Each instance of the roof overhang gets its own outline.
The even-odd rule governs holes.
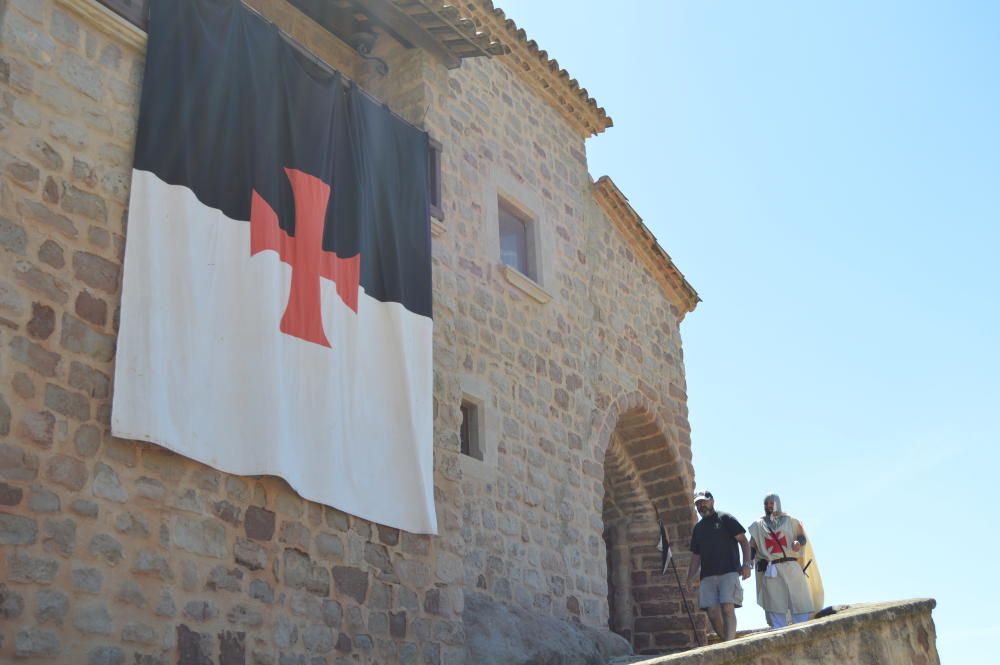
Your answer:
[[[672,303],[676,306],[680,321],[688,313],[693,311],[701,300],[695,290],[676,266],[669,255],[659,244],[654,235],[631,206],[625,196],[608,176],[601,176],[592,186],[595,200],[650,271]]]

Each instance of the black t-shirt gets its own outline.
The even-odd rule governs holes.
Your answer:
[[[734,537],[745,532],[744,527],[729,513],[717,512],[711,516],[702,518],[693,529],[690,550],[701,557],[701,578],[733,572],[741,571],[740,554],[740,545]]]

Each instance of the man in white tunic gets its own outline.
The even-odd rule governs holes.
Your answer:
[[[819,608],[814,607],[808,579],[803,569],[801,558],[807,541],[805,532],[801,522],[782,511],[780,499],[775,493],[764,498],[765,514],[748,528],[757,564],[757,602],[765,611],[769,625],[775,628],[786,627],[789,613],[793,624],[804,621]]]

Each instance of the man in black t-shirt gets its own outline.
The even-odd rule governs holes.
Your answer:
[[[723,641],[735,638],[736,622],[735,608],[741,606],[743,595],[740,579],[748,579],[752,570],[749,545],[744,527],[730,514],[715,512],[713,495],[708,490],[695,493],[695,506],[702,519],[694,527],[690,546],[692,555],[687,578],[688,591],[693,595],[696,576],[700,573],[699,606],[707,612],[713,628]],[[743,562],[741,567],[740,558],[741,548]]]

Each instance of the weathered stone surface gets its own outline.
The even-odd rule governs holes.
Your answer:
[[[92,648],[88,653],[87,665],[125,665],[125,654],[120,648],[113,646],[101,646]]]
[[[238,593],[242,592],[242,581],[244,576],[243,571],[237,568],[229,569],[222,565],[218,565],[213,567],[210,572],[205,586],[206,590],[215,591],[223,590]]]
[[[139,608],[145,608],[148,602],[145,594],[141,586],[135,581],[130,579],[126,579],[119,585],[114,597],[116,601]]]
[[[250,597],[263,603],[269,605],[274,602],[274,592],[272,587],[266,582],[262,580],[252,580],[249,586],[249,593]]]
[[[226,630],[219,633],[219,665],[246,665],[246,634],[243,632],[231,631]]]
[[[176,634],[178,665],[213,665],[212,635],[195,632],[184,624],[179,624],[176,629]]]
[[[103,583],[103,574],[100,570],[93,568],[77,568],[72,571],[72,583],[74,589],[89,593],[100,594]]]
[[[38,628],[29,628],[18,631],[15,639],[14,656],[19,657],[53,657],[58,654],[61,646],[58,638],[54,632]]]
[[[32,342],[23,337],[17,336],[12,339],[9,345],[12,359],[26,366],[39,375],[50,378],[55,376],[58,365],[61,358],[59,354],[49,351],[42,346]]]
[[[304,589],[312,593],[322,596],[330,595],[330,574],[324,567],[312,563],[308,555],[300,551],[288,548],[284,550],[282,564],[284,575],[284,581],[287,586],[294,589]]]
[[[5,584],[0,582],[0,618],[5,619],[16,619],[22,615],[24,608],[24,600],[22,595]]]
[[[302,633],[302,638],[303,644],[308,652],[324,654],[332,651],[335,643],[334,634],[331,628],[324,625],[316,624],[311,624],[304,629]]]
[[[39,624],[52,623],[57,625],[61,625],[69,609],[69,597],[64,593],[54,589],[40,589],[36,595],[36,608],[35,617]]]
[[[34,557],[22,551],[14,551],[9,553],[7,557],[8,571],[8,579],[17,582],[46,584],[51,583],[57,573],[59,565],[57,561],[46,557]]]
[[[344,552],[342,541],[340,537],[333,534],[319,533],[315,538],[316,550],[320,558],[334,559],[338,560],[343,558]]]
[[[206,621],[211,619],[218,615],[218,610],[213,603],[205,601],[190,601],[184,606],[183,614],[188,617],[200,621]]]
[[[16,446],[0,443],[0,478],[11,481],[31,481],[37,477],[39,464],[38,457]]]
[[[111,634],[113,627],[111,617],[106,606],[99,601],[81,603],[77,608],[74,622],[74,626],[83,633],[88,634],[107,635]]]
[[[96,360],[104,362],[110,361],[114,357],[115,341],[113,336],[100,333],[94,330],[82,321],[67,313],[63,313],[60,344],[69,351],[86,355]]]
[[[71,511],[82,517],[95,518],[99,515],[99,507],[95,502],[81,499],[75,499],[70,506]]]
[[[21,545],[32,544],[36,542],[38,533],[37,522],[33,519],[21,516],[0,513],[0,544],[7,545]]]
[[[225,529],[223,524],[213,519],[195,519],[180,515],[176,519],[173,535],[173,541],[178,547],[193,553],[216,558],[225,558],[227,554],[225,539]]]
[[[23,227],[1,217],[0,218],[0,246],[9,251],[15,254],[22,255],[26,255],[27,239],[27,234]]]
[[[69,382],[70,386],[83,392],[92,398],[103,399],[110,397],[110,390],[111,378],[106,374],[74,360],[70,365]]]
[[[167,559],[161,554],[157,552],[145,549],[140,549],[136,554],[135,560],[132,571],[140,575],[153,575],[165,582],[173,580],[174,576],[170,565]]]
[[[357,568],[345,566],[335,566],[332,570],[336,591],[338,594],[342,594],[353,599],[359,603],[364,603],[368,588],[368,573]]]
[[[3,482],[0,482],[0,505],[5,506],[17,506],[22,500],[23,496],[23,492],[22,488],[13,486]]]
[[[158,643],[159,635],[156,629],[148,624],[138,623],[128,623],[122,628],[121,638],[123,642],[135,643],[152,645]]]
[[[56,554],[63,557],[69,557],[75,552],[76,534],[76,524],[74,520],[68,519],[47,519],[43,526],[43,548],[45,552]]]
[[[101,432],[99,428],[93,425],[87,424],[83,424],[78,427],[74,437],[74,445],[77,453],[84,457],[92,457],[96,454],[101,442]]]
[[[50,481],[73,491],[78,491],[83,488],[87,480],[87,469],[83,462],[67,455],[57,455],[50,460],[46,472],[46,478]]]
[[[254,540],[263,541],[268,541],[273,538],[275,529],[275,513],[256,506],[251,506],[246,509],[244,521],[244,526],[247,537]]]
[[[68,417],[83,421],[89,420],[91,415],[89,399],[82,394],[66,390],[60,386],[52,383],[47,383],[45,389],[44,402],[47,407],[60,414]]]
[[[91,253],[78,251],[74,253],[72,261],[75,275],[79,280],[88,286],[112,294],[117,292],[120,276],[120,265]]]
[[[40,224],[61,234],[67,238],[72,239],[78,235],[78,231],[74,223],[64,216],[54,212],[43,204],[24,199],[20,207],[22,212],[27,219]]]
[[[239,604],[232,607],[226,616],[228,622],[235,625],[251,628],[259,627],[263,622],[263,615],[258,609],[245,605]]]
[[[94,468],[94,475],[91,487],[91,490],[96,496],[120,503],[124,503],[128,499],[128,495],[123,487],[117,474],[112,468],[105,464],[101,463],[97,463]]]
[[[523,609],[497,602],[481,594],[466,594],[465,609],[462,615],[464,625],[464,641],[470,661],[490,665],[511,662],[561,662],[604,663],[613,657],[630,653],[630,647],[624,639],[613,633],[553,618],[543,617]]]
[[[29,501],[29,509],[34,512],[45,513],[52,513],[59,512],[60,508],[60,500],[58,495],[39,485],[32,485]]]
[[[86,290],[81,290],[75,301],[74,310],[77,315],[83,320],[98,326],[103,326],[106,324],[108,315],[108,306],[105,301],[93,296]]]
[[[264,568],[267,564],[267,554],[265,549],[256,543],[242,537],[238,537],[234,545],[234,556],[235,562],[252,570],[259,570]]]
[[[18,428],[18,433],[27,440],[44,448],[50,447],[53,442],[55,423],[55,417],[51,412],[45,411],[31,412],[24,413]]]
[[[93,537],[89,546],[89,550],[92,555],[101,557],[106,564],[113,566],[118,564],[123,558],[123,549],[121,543],[113,537],[107,534],[98,534]]]

